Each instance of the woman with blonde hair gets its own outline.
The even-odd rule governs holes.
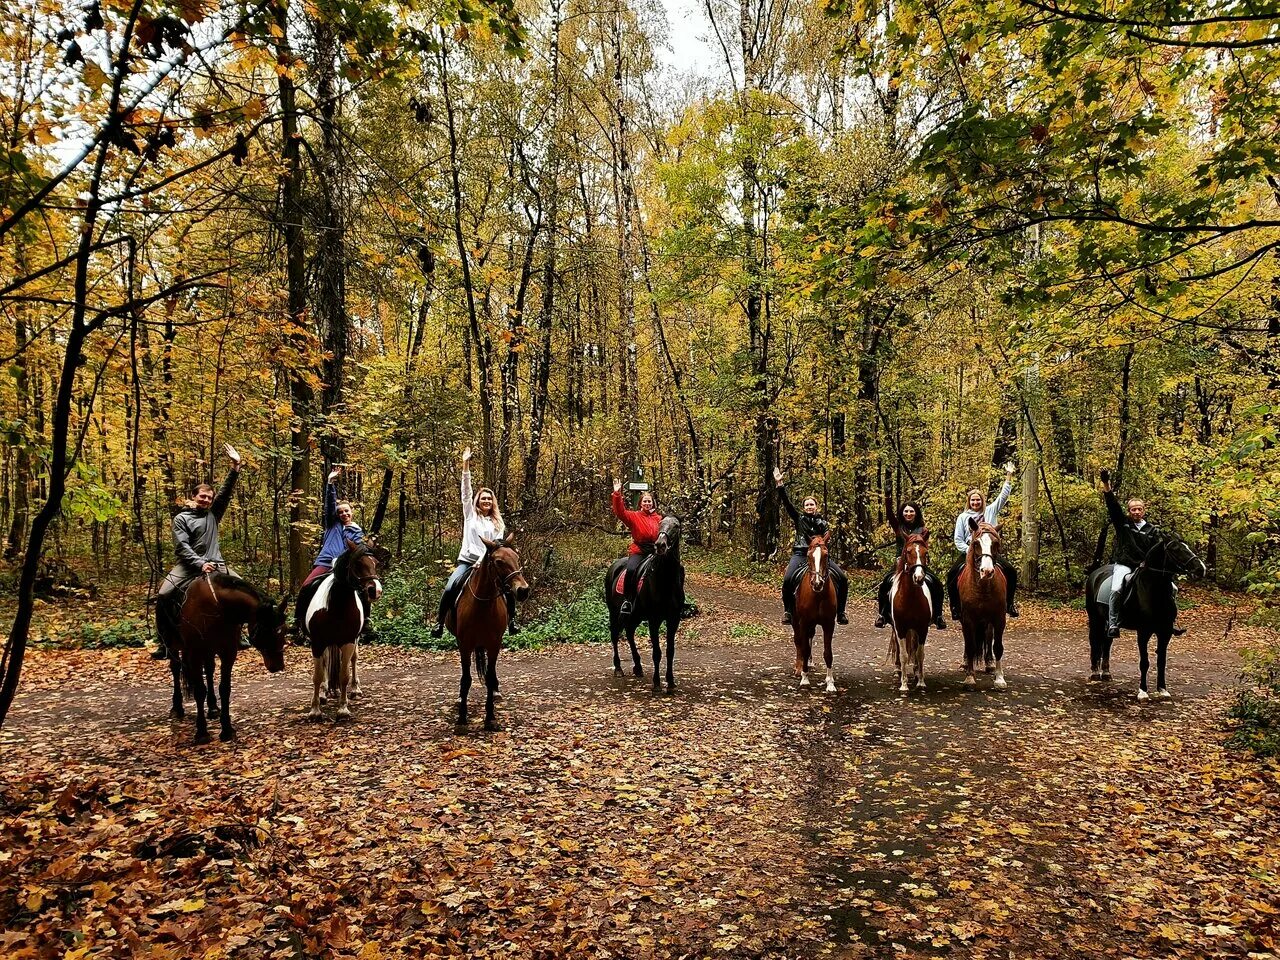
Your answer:
[[[461,487],[461,502],[464,520],[462,542],[456,565],[445,586],[439,605],[437,621],[430,634],[437,639],[443,636],[446,615],[455,602],[469,572],[486,554],[485,540],[492,542],[502,539],[505,533],[505,524],[493,490],[485,486],[473,494],[471,473],[468,467],[473,453],[468,445],[462,456]],[[505,593],[509,617],[508,632],[513,635],[519,632],[516,622],[516,605],[514,595]]]

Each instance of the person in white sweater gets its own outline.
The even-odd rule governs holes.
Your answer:
[[[445,616],[453,605],[468,573],[486,554],[485,540],[494,541],[502,539],[505,533],[505,524],[492,489],[483,487],[473,495],[469,463],[473,453],[468,445],[462,456],[461,485],[461,502],[464,521],[461,546],[455,567],[445,586],[439,605],[437,621],[430,633],[435,638],[443,637]],[[516,603],[513,595],[508,592],[505,596],[508,607],[509,621],[508,632],[513,635],[519,632],[516,622]]]

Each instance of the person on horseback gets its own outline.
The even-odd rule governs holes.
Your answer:
[[[795,528],[795,537],[791,558],[784,576],[782,591],[784,607],[783,624],[791,624],[793,619],[797,579],[806,566],[806,554],[811,538],[828,534],[829,525],[821,515],[816,498],[808,495],[802,502],[802,512],[798,511],[790,500],[786,490],[784,477],[781,471],[775,467],[773,475],[782,505],[791,518]],[[837,623],[847,624],[846,608],[848,593],[848,577],[834,560],[829,560],[829,573],[836,586],[837,600]]]
[[[1113,554],[1113,565],[1108,604],[1107,637],[1114,639],[1119,637],[1122,589],[1125,579],[1140,566],[1147,555],[1157,544],[1161,535],[1158,528],[1146,520],[1146,504],[1139,498],[1130,498],[1122,509],[1111,485],[1109,471],[1103,469],[1101,473],[1101,487],[1110,521],[1115,528],[1116,538]],[[1173,635],[1183,635],[1187,630],[1174,624]],[[1174,583],[1175,608],[1177,587]]]
[[[231,463],[230,471],[216,494],[211,483],[201,483],[196,486],[185,508],[174,516],[172,524],[176,561],[161,583],[157,595],[157,621],[171,629],[176,629],[179,611],[188,586],[198,577],[223,572],[237,576],[225,563],[220,550],[218,525],[228,506],[242,465],[241,457],[230,444],[225,444],[225,451]],[[152,654],[152,659],[164,660],[169,658],[167,631],[163,627],[157,630],[158,647]]]
[[[976,488],[970,490],[967,495],[967,509],[958,516],[955,524],[953,542],[960,556],[948,573],[946,588],[950,603],[951,620],[960,620],[958,580],[964,565],[971,539],[970,519],[978,519],[994,525],[1010,497],[1013,487],[1012,480],[1015,470],[1013,463],[1005,463],[1006,476],[996,500],[988,506],[982,491]],[[995,561],[1004,574],[1007,587],[1007,616],[1016,618],[1019,614],[1014,600],[1018,577],[1016,568],[1003,557],[997,557]]]
[[[622,481],[614,479],[611,505],[614,516],[627,527],[633,537],[625,563],[623,581],[623,602],[619,611],[622,616],[630,616],[634,609],[634,603],[640,570],[646,559],[653,554],[663,517],[657,512],[655,497],[649,492],[643,492],[638,511],[627,510],[622,493]]]
[[[332,571],[335,562],[347,549],[347,542],[363,543],[365,539],[364,531],[354,520],[352,503],[338,499],[337,482],[341,474],[341,468],[335,468],[328,475],[325,486],[322,522],[325,531],[320,550],[310,571],[300,586],[296,603],[296,622],[301,624],[306,609],[315,590],[314,585]],[[370,605],[367,596],[361,593],[360,597],[365,616],[362,638],[369,632]],[[302,632],[299,627],[298,643],[303,643]]]
[[[918,503],[906,503],[894,514],[890,495],[886,492],[885,505],[886,515],[895,534],[897,545],[897,556],[901,555],[910,536],[924,533],[926,528],[922,509]],[[946,629],[942,611],[944,589],[941,581],[931,569],[925,569],[926,585],[931,597],[933,624],[937,629]],[[890,598],[892,583],[897,571],[895,563],[884,576],[878,589],[878,615],[875,628],[884,628],[890,620]]]
[[[464,521],[462,542],[456,565],[444,588],[439,605],[437,621],[429,633],[437,639],[443,636],[447,613],[453,606],[471,568],[486,556],[485,540],[492,542],[501,540],[505,533],[505,524],[492,488],[483,487],[473,495],[471,474],[469,468],[472,452],[468,445],[462,456],[461,485],[461,502]],[[504,591],[508,612],[508,633],[514,635],[520,633],[516,621],[516,597],[509,591]]]

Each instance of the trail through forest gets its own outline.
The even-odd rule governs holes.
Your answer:
[[[348,725],[308,724],[309,658],[292,648],[287,674],[269,678],[252,652],[237,666],[237,743],[191,748],[192,723],[167,721],[167,672],[138,651],[36,653],[4,736],[2,927],[5,956],[67,955],[269,955],[672,956],[1272,956],[1280,907],[1280,832],[1275,771],[1225,749],[1221,716],[1240,667],[1223,609],[1191,610],[1169,659],[1173,703],[1138,705],[1132,635],[1119,643],[1113,684],[1089,684],[1082,614],[1031,607],[1007,638],[1008,692],[961,688],[959,629],[930,636],[928,693],[901,699],[883,661],[888,634],[869,627],[870,609],[858,603],[836,642],[837,695],[798,687],[790,675],[791,645],[771,589],[699,576],[692,587],[701,608],[677,651],[677,694],[655,698],[646,680],[612,676],[608,652],[597,645],[502,656],[501,733],[454,730],[455,658],[375,648],[362,651],[364,695]]]

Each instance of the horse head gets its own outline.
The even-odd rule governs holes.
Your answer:
[[[287,620],[288,601],[277,604],[273,599],[260,598],[257,610],[249,629],[249,644],[262,654],[266,668],[272,673],[282,672],[285,666],[284,657],[289,635]]]
[[[482,538],[486,551],[486,559],[494,566],[495,578],[503,591],[513,593],[517,601],[523,601],[528,597],[530,586],[523,574],[518,553],[510,537],[494,541]]]
[[[920,533],[908,536],[905,542],[901,561],[903,569],[911,569],[913,581],[918,585],[924,583],[928,557],[928,549],[930,532],[927,528]]]
[[[823,589],[828,573],[829,545],[830,533],[810,538],[807,550],[808,566],[808,573],[814,590],[819,592]]]
[[[664,556],[669,552],[677,552],[679,548],[681,532],[679,519],[673,515],[663,516],[659,526],[659,532],[655,542],[655,553],[659,556]]]
[[[1148,552],[1143,562],[1144,566],[1170,576],[1180,575],[1198,577],[1207,576],[1207,566],[1187,543],[1175,534],[1167,531],[1160,531],[1156,543]],[[1162,557],[1162,563],[1152,562],[1156,557]]]
[[[993,575],[995,567],[995,558],[1001,550],[1001,540],[997,526],[986,521],[971,517],[968,522],[972,533],[970,549],[970,554],[977,547],[978,575],[985,580]]]
[[[347,549],[334,564],[334,575],[336,580],[358,592],[363,592],[371,604],[379,599],[382,592],[382,585],[378,575],[379,571],[379,547],[373,547],[344,538]]]

